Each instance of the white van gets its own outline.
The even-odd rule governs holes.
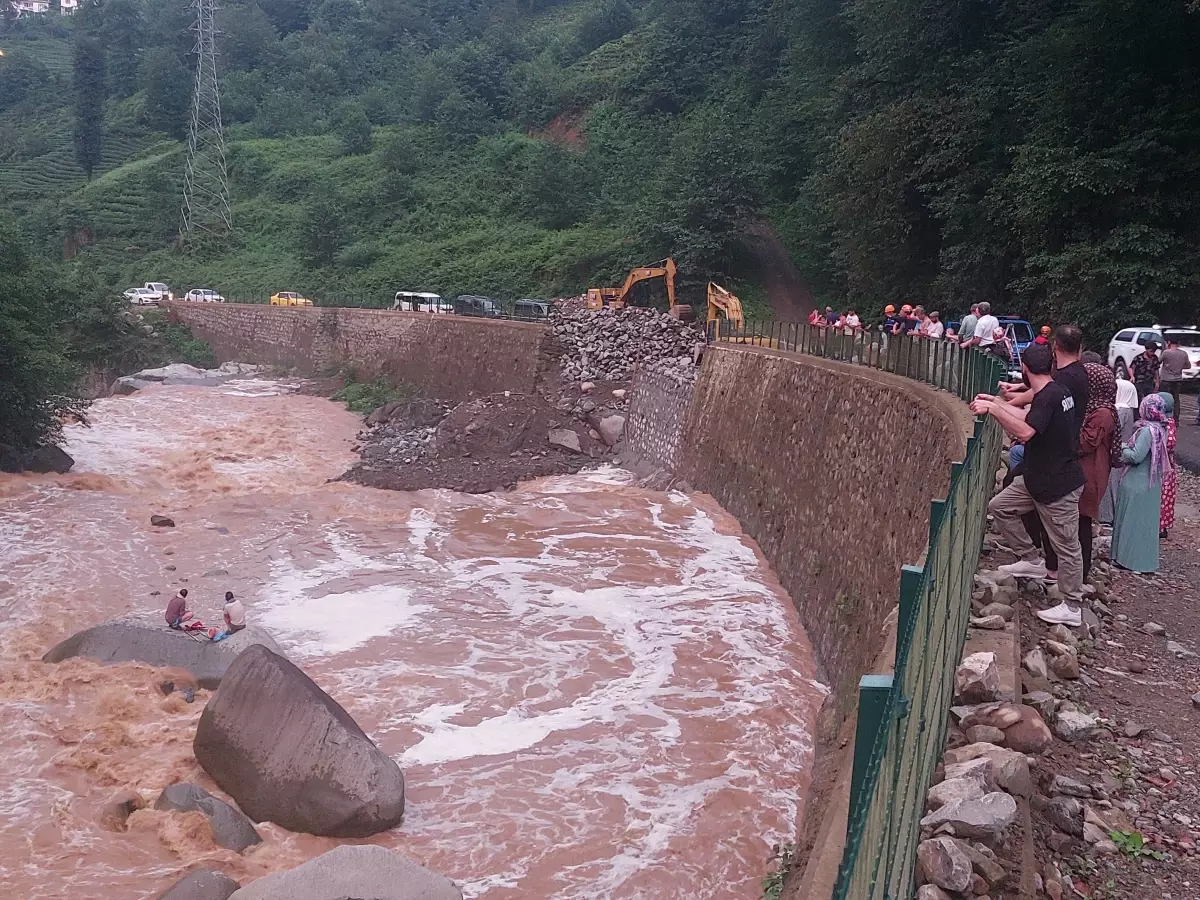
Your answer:
[[[392,310],[399,310],[450,314],[454,311],[452,302],[444,301],[442,297],[436,293],[399,291],[395,295]]]

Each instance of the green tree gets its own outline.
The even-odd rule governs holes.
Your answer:
[[[102,34],[107,52],[107,68],[108,84],[112,95],[121,98],[131,96],[138,86],[138,64],[142,43],[142,22],[140,9],[135,0],[106,0],[102,8],[103,26]]]
[[[105,52],[101,39],[80,28],[76,33],[73,44],[74,147],[76,160],[89,179],[100,163],[103,147],[103,122],[106,93],[105,80]]]
[[[143,104],[140,116],[142,123],[150,128],[165,132],[174,137],[182,137],[186,134],[192,91],[191,78],[172,50],[160,47],[152,49],[145,54],[140,66],[138,76],[140,89],[143,93]]]
[[[0,445],[26,450],[61,439],[63,417],[82,414],[87,405],[74,391],[79,373],[68,357],[66,340],[59,330],[61,288],[52,270],[36,263],[20,239],[15,224],[6,218],[0,221]]]
[[[370,152],[372,141],[372,127],[363,108],[359,103],[348,103],[339,111],[335,125],[336,131],[341,141],[343,153],[347,155],[360,155]]]
[[[309,266],[318,267],[333,265],[339,251],[345,243],[345,206],[342,198],[332,191],[322,189],[304,203],[299,220],[299,233],[301,249]]]

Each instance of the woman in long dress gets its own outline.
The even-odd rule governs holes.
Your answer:
[[[1160,527],[1160,539],[1166,538],[1175,521],[1175,508],[1178,480],[1178,472],[1175,464],[1174,451],[1176,444],[1176,423],[1174,419],[1174,398],[1169,392],[1159,392],[1158,396],[1163,398],[1166,417],[1167,437],[1167,444],[1170,462],[1170,467],[1164,478]]]
[[[1128,442],[1132,437],[1136,422],[1138,405],[1137,390],[1127,378],[1116,378],[1116,409],[1118,418],[1119,438],[1122,443]],[[1100,522],[1111,525],[1114,520],[1115,498],[1122,472],[1119,451],[1114,456],[1114,468],[1111,474],[1107,491],[1104,495],[1100,508]]]
[[[1125,467],[1117,492],[1111,555],[1115,564],[1138,573],[1156,572],[1159,565],[1159,531],[1164,480],[1171,464],[1167,441],[1167,417],[1162,397],[1157,394],[1149,394],[1140,405],[1140,421],[1130,441],[1122,446],[1121,457]]]
[[[1085,363],[1084,368],[1088,379],[1089,396],[1079,442],[1079,457],[1086,479],[1079,510],[1079,528],[1085,579],[1090,573],[1092,558],[1093,522],[1100,517],[1101,500],[1108,490],[1112,458],[1119,452],[1121,445],[1117,411],[1115,404],[1117,385],[1112,371],[1102,364]]]

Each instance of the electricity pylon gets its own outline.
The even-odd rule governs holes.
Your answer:
[[[195,34],[196,76],[190,121],[185,172],[184,195],[180,236],[182,242],[202,231],[227,236],[232,228],[227,159],[223,135],[216,58],[215,0],[191,0],[190,7],[196,12],[193,30]]]

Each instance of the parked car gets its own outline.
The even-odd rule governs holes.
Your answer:
[[[454,302],[454,313],[460,315],[478,317],[500,317],[503,313],[497,301],[485,297],[473,295],[459,295]]]
[[[299,294],[295,292],[278,292],[270,297],[270,305],[275,306],[300,307],[311,307],[314,305],[312,300],[303,297]]]
[[[547,302],[529,299],[520,299],[514,305],[514,318],[518,319],[535,321],[547,319],[550,314],[550,304]]]
[[[161,296],[159,292],[154,291],[148,288],[143,287],[141,288],[130,288],[123,292],[123,296],[131,303],[137,305],[157,305]]]
[[[454,307],[452,302],[444,300],[439,294],[427,292],[418,292],[400,291],[395,294],[392,310],[412,311],[450,314],[454,312]]]
[[[1193,326],[1173,326],[1153,325],[1132,327],[1119,331],[1109,343],[1108,362],[1118,376],[1128,378],[1134,358],[1144,352],[1145,347],[1152,342],[1164,348],[1168,338],[1179,344],[1180,348],[1187,352],[1192,362],[1192,368],[1184,371],[1184,379],[1194,380],[1200,377],[1200,330]]]
[[[191,289],[184,297],[184,301],[199,302],[225,302],[225,298],[221,295],[214,291],[209,289]]]
[[[174,295],[170,288],[164,283],[158,282],[146,282],[143,287],[148,290],[156,294],[157,302],[170,301],[175,299]]]

